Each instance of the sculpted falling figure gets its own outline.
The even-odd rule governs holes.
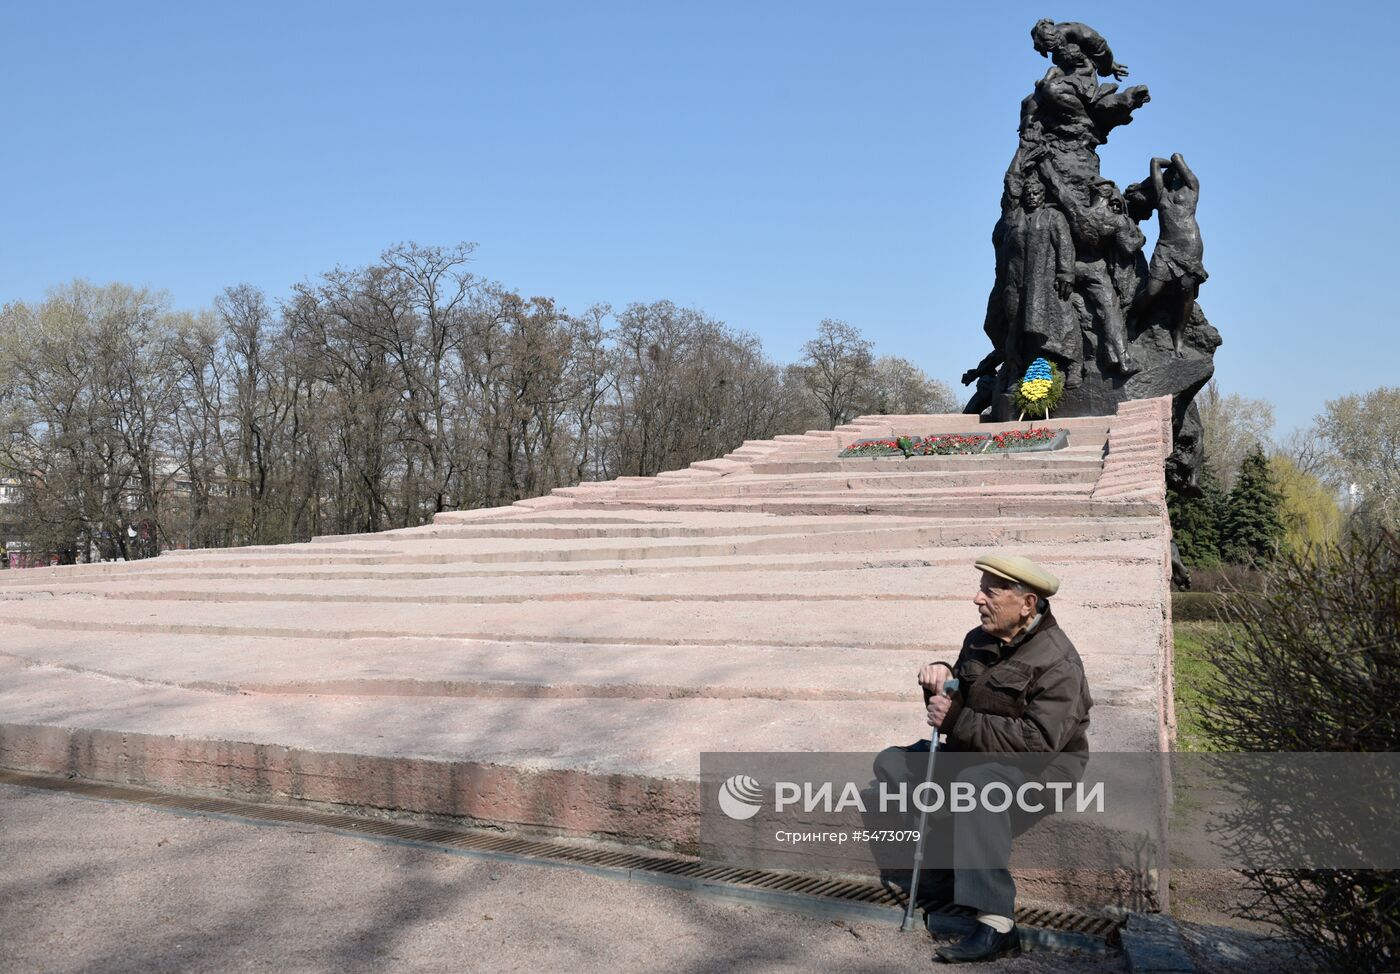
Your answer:
[[[1042,158],[1049,158],[1053,166],[1081,186],[1098,175],[1097,146],[1105,143],[1112,128],[1129,123],[1133,111],[1151,99],[1146,86],[1132,86],[1119,93],[1117,83],[1099,84],[1098,77],[1124,78],[1129,69],[1115,60],[1106,40],[1091,28],[1076,22],[1057,23],[1043,18],[1031,30],[1035,50],[1054,63],[1022,104],[1019,147],[1009,170],[1020,176],[1028,175]]]

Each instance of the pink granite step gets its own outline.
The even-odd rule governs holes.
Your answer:
[[[918,701],[913,675],[924,661],[944,655],[938,650],[918,651],[863,649],[859,654],[831,647],[743,647],[696,652],[685,646],[549,644],[503,640],[455,640],[449,649],[441,640],[369,638],[338,642],[300,638],[292,655],[285,640],[266,636],[213,635],[204,637],[192,653],[187,637],[156,634],[118,644],[89,632],[22,627],[8,628],[1,657],[31,667],[141,685],[157,685],[222,694],[314,694],[318,696],[400,696],[556,698],[843,700]],[[1098,703],[1128,705],[1146,700],[1155,661],[1148,655],[1094,650],[1083,658]]]
[[[870,527],[872,523],[892,527],[920,525],[921,519],[893,516],[873,522],[870,518],[783,518],[764,514],[746,519],[689,517],[683,520],[675,516],[649,521],[630,520],[623,523],[591,515],[567,520],[557,517],[519,518],[504,524],[482,523],[458,526],[446,523],[386,532],[373,536],[381,542],[428,540],[509,539],[529,541],[605,538],[694,538],[756,536],[843,532]]]
[[[760,578],[749,578],[750,572],[659,572],[647,574],[600,573],[589,575],[531,574],[466,576],[375,572],[313,576],[294,573],[163,573],[138,577],[73,578],[58,580],[32,590],[6,592],[11,600],[43,600],[65,595],[88,595],[107,598],[232,601],[261,600],[475,604],[614,599],[649,601],[770,602],[836,600],[862,602],[924,599],[968,603],[974,591],[964,559],[955,565],[871,567],[855,559],[844,569],[828,563],[823,570],[785,571],[780,564],[765,564]],[[1091,605],[1142,604],[1152,598],[1142,592],[1156,566],[1130,568],[1115,560],[1084,589],[1083,580],[1088,564],[1044,558],[1047,567],[1073,571],[1082,578],[1080,588],[1066,588],[1057,599],[1058,604]]]
[[[1073,490],[1089,492],[1098,480],[1098,470],[1025,470],[998,476],[976,471],[962,471],[933,473],[845,470],[834,473],[807,473],[782,477],[734,475],[716,482],[678,487],[617,488],[609,493],[613,496],[646,499],[675,496],[709,497],[733,495],[779,495],[784,493],[826,491],[843,492],[937,490],[948,496],[974,496],[976,491],[994,485],[1004,488],[1019,487],[1029,496]]]
[[[342,565],[479,565],[557,562],[626,561],[744,555],[865,552],[930,544],[990,544],[1000,538],[1029,541],[1075,540],[1090,536],[1107,540],[1143,537],[1160,529],[1152,518],[1124,516],[1091,519],[1069,516],[1022,518],[1019,507],[1005,506],[996,517],[956,517],[953,505],[943,505],[943,517],[885,526],[883,519],[869,518],[874,527],[809,532],[696,537],[638,538],[543,539],[524,545],[512,537],[471,540],[427,539],[405,544],[364,542],[352,545],[313,545],[266,549],[233,549],[189,553],[166,564],[191,571],[272,564],[287,567]],[[121,567],[136,575],[166,567],[160,561]],[[112,574],[119,566],[93,566],[100,571],[70,571],[61,574]],[[835,503],[796,501],[794,506],[828,507]],[[637,502],[609,501],[606,507],[628,507]],[[1117,511],[1125,508],[1104,504],[1100,510]],[[738,501],[715,506],[738,506]],[[1149,510],[1139,504],[1131,510]]]
[[[947,651],[955,649],[968,629],[972,609],[927,600],[888,600],[867,611],[843,599],[778,602],[731,602],[656,600],[640,611],[636,600],[595,598],[587,601],[551,602],[546,611],[524,613],[513,603],[412,603],[412,612],[387,612],[385,604],[370,602],[326,602],[111,599],[78,593],[9,602],[0,625],[79,630],[96,626],[127,634],[245,635],[338,640],[381,637],[528,640],[546,643],[618,643],[640,645],[739,646],[811,646],[919,650],[932,647]],[[1134,604],[1081,610],[1066,605],[1066,626],[1071,620],[1106,652],[1156,654],[1162,626],[1159,608],[1150,616]],[[920,619],[920,625],[871,626],[881,617],[891,620]]]
[[[1007,488],[988,488],[981,497],[950,497],[936,490],[906,491],[892,497],[886,492],[794,493],[776,496],[706,498],[678,495],[647,498],[623,496],[590,500],[590,505],[605,510],[625,510],[660,506],[674,511],[770,513],[791,516],[799,515],[840,516],[867,514],[893,514],[931,518],[996,518],[1083,517],[1087,518],[1151,516],[1157,511],[1153,503],[1097,502],[1092,495],[1059,498],[1040,492],[1030,493]]]
[[[123,572],[123,565],[89,566],[93,571],[76,571],[71,568],[20,571],[6,577],[6,587],[0,590],[0,600],[28,597],[31,589],[42,593],[114,581],[162,579],[266,579],[279,581],[418,580],[471,579],[480,584],[495,579],[558,579],[647,578],[659,575],[692,577],[799,573],[808,579],[832,572],[953,566],[961,571],[985,549],[984,545],[965,546],[945,544],[936,547],[891,549],[873,552],[772,555],[737,555],[724,558],[669,558],[630,562],[619,561],[531,563],[489,566],[329,564],[312,568],[288,567],[274,560],[201,569],[196,576],[187,570],[154,568],[140,572]],[[1118,567],[1148,566],[1147,585],[1163,563],[1153,531],[1145,527],[1141,539],[1115,541],[1099,540],[1091,547],[1079,541],[1036,543],[1036,554],[1046,565],[1077,565],[1100,562]]]

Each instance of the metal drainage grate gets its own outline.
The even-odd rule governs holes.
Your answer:
[[[264,805],[233,799],[188,797],[132,787],[0,769],[0,783],[188,812],[226,816],[247,820],[309,825],[352,834],[443,847],[496,857],[574,866],[592,870],[626,873],[631,878],[753,896],[774,905],[787,905],[867,919],[897,919],[907,903],[903,892],[880,884],[728,866],[693,859],[575,846],[547,839],[515,837],[494,832],[370,818],[287,806]],[[1123,920],[1059,909],[1023,908],[1016,910],[1016,921],[1023,929],[1023,939],[1041,946],[1101,952],[1116,943]],[[921,896],[918,907],[926,912],[929,929],[950,932],[976,915],[973,910]]]

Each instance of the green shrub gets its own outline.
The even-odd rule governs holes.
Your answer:
[[[1274,565],[1260,594],[1223,601],[1224,625],[1207,649],[1215,671],[1202,688],[1201,726],[1218,749],[1243,752],[1390,752],[1400,748],[1400,539],[1384,533],[1373,540],[1352,539],[1347,546],[1287,554]],[[1244,915],[1273,923],[1314,952],[1329,970],[1366,973],[1400,969],[1400,871],[1255,869],[1244,873],[1258,897]],[[1326,816],[1325,804],[1319,804],[1317,816]]]
[[[1183,622],[1214,622],[1219,621],[1224,599],[1220,594],[1213,592],[1198,592],[1194,591],[1172,592],[1172,618],[1174,623]]]
[[[1231,565],[1222,563],[1214,566],[1196,568],[1192,573],[1192,592],[1201,592],[1230,594],[1243,592],[1255,593],[1264,591],[1268,577],[1267,573],[1252,566],[1244,565]]]

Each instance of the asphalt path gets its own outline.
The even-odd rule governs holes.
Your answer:
[[[894,926],[806,917],[758,905],[556,868],[499,862],[303,828],[246,823],[0,785],[0,972],[20,974],[159,974],[163,972],[562,972],[712,972],[910,971],[932,969],[934,942],[923,932],[901,934]],[[1122,971],[1123,960],[1040,953],[978,969],[1009,973]]]

